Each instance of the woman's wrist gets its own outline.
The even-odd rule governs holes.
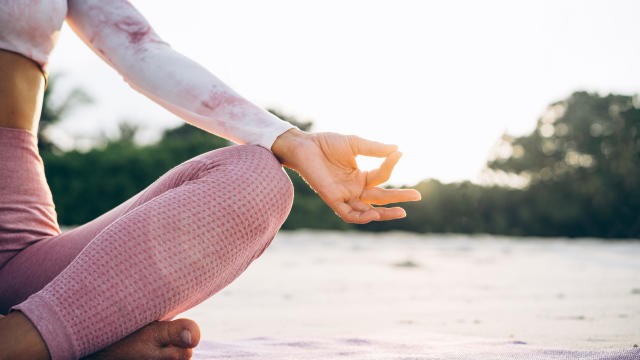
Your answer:
[[[292,168],[296,168],[296,159],[301,151],[312,142],[313,135],[295,128],[291,128],[277,137],[270,149],[283,165]]]

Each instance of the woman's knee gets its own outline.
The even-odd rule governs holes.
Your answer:
[[[254,190],[257,197],[264,202],[263,208],[273,216],[278,228],[280,227],[288,215],[292,204],[294,191],[291,181],[278,160],[270,151],[258,146],[237,146],[237,151],[241,152],[245,160],[244,164],[237,165],[246,171],[246,177],[251,186]]]
[[[275,156],[268,150],[262,147],[253,145],[236,145],[201,155],[206,158],[208,157],[218,165],[224,168],[224,176],[228,177],[225,181],[231,184],[233,188],[228,191],[237,192],[247,201],[235,204],[240,207],[245,206],[249,212],[246,216],[262,217],[251,213],[260,212],[269,216],[269,221],[272,226],[280,227],[288,215],[293,201],[293,186],[288,176]],[[214,194],[219,200],[220,194]],[[212,173],[214,177],[220,175]]]

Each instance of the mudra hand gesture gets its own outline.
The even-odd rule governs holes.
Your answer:
[[[372,221],[381,221],[401,218],[407,215],[401,207],[377,207],[371,206],[410,201],[421,200],[420,192],[412,189],[384,189],[377,186],[388,180],[393,169],[401,156],[396,145],[383,144],[351,135],[347,136],[335,133],[308,133],[295,129],[291,129],[278,137],[271,149],[284,165],[297,171],[329,206],[346,222],[363,224]],[[385,158],[380,167],[370,171],[363,171],[358,168],[355,157],[361,155]]]

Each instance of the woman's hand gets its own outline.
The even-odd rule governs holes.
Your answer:
[[[371,205],[386,205],[392,203],[421,200],[420,193],[412,189],[384,189],[376,186],[388,180],[395,165],[401,156],[396,145],[388,145],[363,139],[356,136],[349,136],[333,133],[306,133],[294,128],[278,136],[272,147],[272,151],[284,165],[297,171],[329,206],[346,222],[363,224],[372,221],[391,220],[407,216],[403,208],[397,207],[375,207]],[[367,171],[359,170],[355,159],[357,155],[384,157],[384,161],[378,169]]]

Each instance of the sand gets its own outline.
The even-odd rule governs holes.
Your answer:
[[[535,348],[556,348],[576,350],[603,350],[632,349],[634,344],[640,344],[640,241],[620,241],[514,238],[488,236],[422,235],[399,233],[384,234],[298,231],[280,233],[264,254],[236,281],[207,301],[182,315],[196,320],[201,326],[205,348],[216,342],[232,345],[243,339],[325,339],[329,342],[349,338],[420,344],[437,344],[439,338],[505,344],[525,343]]]

